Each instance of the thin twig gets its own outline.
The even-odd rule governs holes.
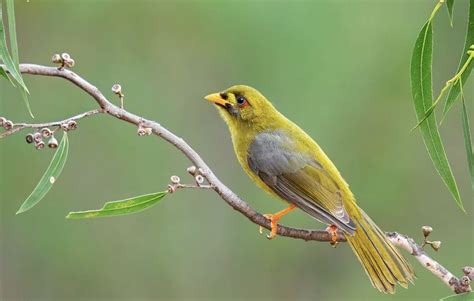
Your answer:
[[[257,212],[219,180],[209,167],[195,150],[190,147],[184,140],[154,121],[143,118],[127,111],[113,104],[94,86],[70,70],[31,64],[20,64],[20,73],[64,78],[71,82],[94,98],[100,108],[96,113],[105,112],[112,116],[140,127],[150,128],[153,133],[173,145],[179,150],[199,169],[200,173],[209,183],[205,188],[192,185],[179,184],[180,188],[202,188],[213,189],[227,203],[234,209],[238,211],[254,223],[270,230],[270,222],[261,214]],[[426,268],[438,277],[456,293],[471,291],[469,284],[469,276],[458,278],[424,252],[421,246],[415,243],[413,239],[395,232],[387,232],[388,238],[396,245],[408,251]],[[319,230],[309,230],[299,229],[278,225],[277,233],[281,236],[291,237],[308,241],[311,240],[325,242],[330,242],[332,238],[328,232]],[[347,240],[342,233],[338,233],[337,242],[343,242]],[[472,268],[465,266],[465,274],[471,273]]]
[[[105,113],[103,109],[95,109],[88,111],[71,117],[60,121],[33,124],[25,123],[18,123],[14,124],[13,128],[4,132],[0,134],[0,139],[4,138],[11,135],[24,129],[31,128],[38,129],[46,127],[60,126],[60,125],[72,120],[77,120],[90,116],[101,113]]]

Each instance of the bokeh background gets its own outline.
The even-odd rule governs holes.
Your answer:
[[[433,256],[457,274],[464,265],[473,263],[473,197],[470,187],[458,107],[454,107],[441,129],[448,153],[464,199],[467,215],[460,212],[433,168],[418,132],[408,132],[415,122],[409,84],[409,63],[414,39],[434,6],[434,1],[104,1],[16,1],[17,24],[21,61],[50,65],[51,54],[67,51],[76,59],[76,71],[113,99],[110,87],[117,82],[123,86],[128,110],[159,122],[189,142],[227,185],[262,213],[277,211],[284,207],[256,187],[242,171],[235,158],[226,126],[203,96],[235,84],[249,84],[259,89],[283,112],[315,138],[335,162],[357,196],[360,204],[383,229],[400,231],[420,240],[422,224],[434,226],[433,239],[443,241],[442,249]],[[54,152],[47,150],[39,152],[24,142],[24,134],[9,137],[0,143],[0,224],[0,300],[436,300],[452,292],[410,257],[418,276],[415,285],[392,296],[382,295],[373,289],[347,244],[332,249],[328,244],[284,238],[267,241],[256,226],[228,206],[212,191],[180,191],[144,213],[123,217],[89,220],[65,220],[68,212],[102,207],[103,202],[163,190],[174,173],[189,182],[185,170],[190,164],[180,152],[156,137],[137,137],[135,128],[108,116],[99,116],[79,121],[79,129],[71,134],[69,159],[59,181],[42,202],[32,210],[16,217],[15,212],[36,184]],[[92,98],[62,79],[25,76],[37,122],[62,119],[96,107]],[[454,29],[450,28],[444,7],[435,20],[434,78],[436,95],[444,81],[454,74],[463,45],[468,2],[456,1]],[[0,81],[0,113],[17,122],[30,120],[18,92],[5,81]],[[283,224],[317,229],[324,227],[303,214],[296,213],[284,218]],[[471,82],[466,90],[468,100],[474,96]]]

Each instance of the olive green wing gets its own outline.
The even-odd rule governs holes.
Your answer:
[[[295,143],[283,130],[276,130],[261,133],[256,136],[249,147],[247,161],[250,168],[270,189],[283,199],[290,203],[295,205],[313,217],[327,224],[334,224],[348,233],[353,234],[355,227],[345,209],[340,189],[337,184],[318,161],[307,153],[296,150]]]

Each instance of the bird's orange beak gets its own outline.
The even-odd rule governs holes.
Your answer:
[[[223,107],[226,107],[226,104],[230,104],[231,103],[227,101],[222,98],[219,93],[212,93],[214,94],[210,94],[204,97],[207,100]]]

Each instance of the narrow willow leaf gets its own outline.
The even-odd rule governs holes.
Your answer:
[[[470,173],[472,190],[474,191],[474,155],[472,147],[472,143],[470,129],[469,119],[465,101],[463,96],[461,93],[462,100],[461,113],[461,117],[464,136],[466,151],[469,170]]]
[[[22,79],[21,74],[18,70],[19,70],[19,60],[15,20],[14,4],[14,0],[6,0],[6,5],[8,21],[8,25],[10,41],[11,56],[9,56],[8,48],[7,48],[4,30],[4,27],[1,14],[1,2],[0,5],[0,21],[2,21],[0,27],[1,34],[3,37],[0,43],[4,45],[0,47],[5,49],[0,52],[0,57],[4,62],[10,72],[15,79],[20,85],[21,88],[20,91],[21,96],[30,115],[30,116],[34,118],[28,98],[28,90]],[[7,63],[7,61],[12,61],[14,67],[10,66],[11,62]],[[16,71],[11,71],[14,69]]]
[[[466,292],[468,293],[456,294],[458,295],[453,295],[440,299],[440,301],[474,301],[474,292]]]
[[[38,203],[44,197],[54,184],[57,180],[61,173],[65,164],[67,157],[69,148],[69,144],[68,137],[65,131],[63,137],[48,167],[40,180],[37,185],[28,197],[21,206],[17,212],[17,214],[24,212],[30,209]]]
[[[467,53],[468,49],[469,51],[470,46],[474,44],[474,0],[469,0],[469,12],[468,23],[464,47],[458,69],[458,73],[469,57]],[[453,85],[448,94],[443,111],[442,119],[446,118],[446,115],[453,105],[460,93],[460,82],[466,83],[471,71],[473,67],[472,62],[463,73],[460,81]]]
[[[19,58],[17,41],[16,28],[15,16],[14,5],[14,0],[6,0],[6,5],[8,24],[9,33],[10,41],[10,46],[11,54],[12,58],[18,69],[19,69]]]
[[[107,202],[101,209],[73,212],[69,213],[66,218],[77,219],[85,218],[102,217],[117,216],[130,214],[145,210],[158,203],[167,193],[167,191],[161,191],[163,192],[158,192],[135,197],[123,200]]]
[[[3,21],[2,12],[2,8],[0,4],[0,58],[4,63],[6,67],[12,76],[18,84],[23,87],[24,90],[29,93],[28,89],[24,83],[22,78],[11,57],[8,50],[7,45],[5,31]]]
[[[453,27],[453,12],[454,4],[454,0],[447,0],[446,2],[447,12],[448,10],[448,15],[451,27]]]
[[[432,91],[432,25],[429,20],[421,30],[416,40],[411,59],[411,82],[412,94],[418,122],[425,116],[425,112],[433,103]],[[448,161],[440,135],[434,111],[420,126],[422,137],[429,155],[437,171],[448,188],[459,207],[464,211],[458,188]]]

